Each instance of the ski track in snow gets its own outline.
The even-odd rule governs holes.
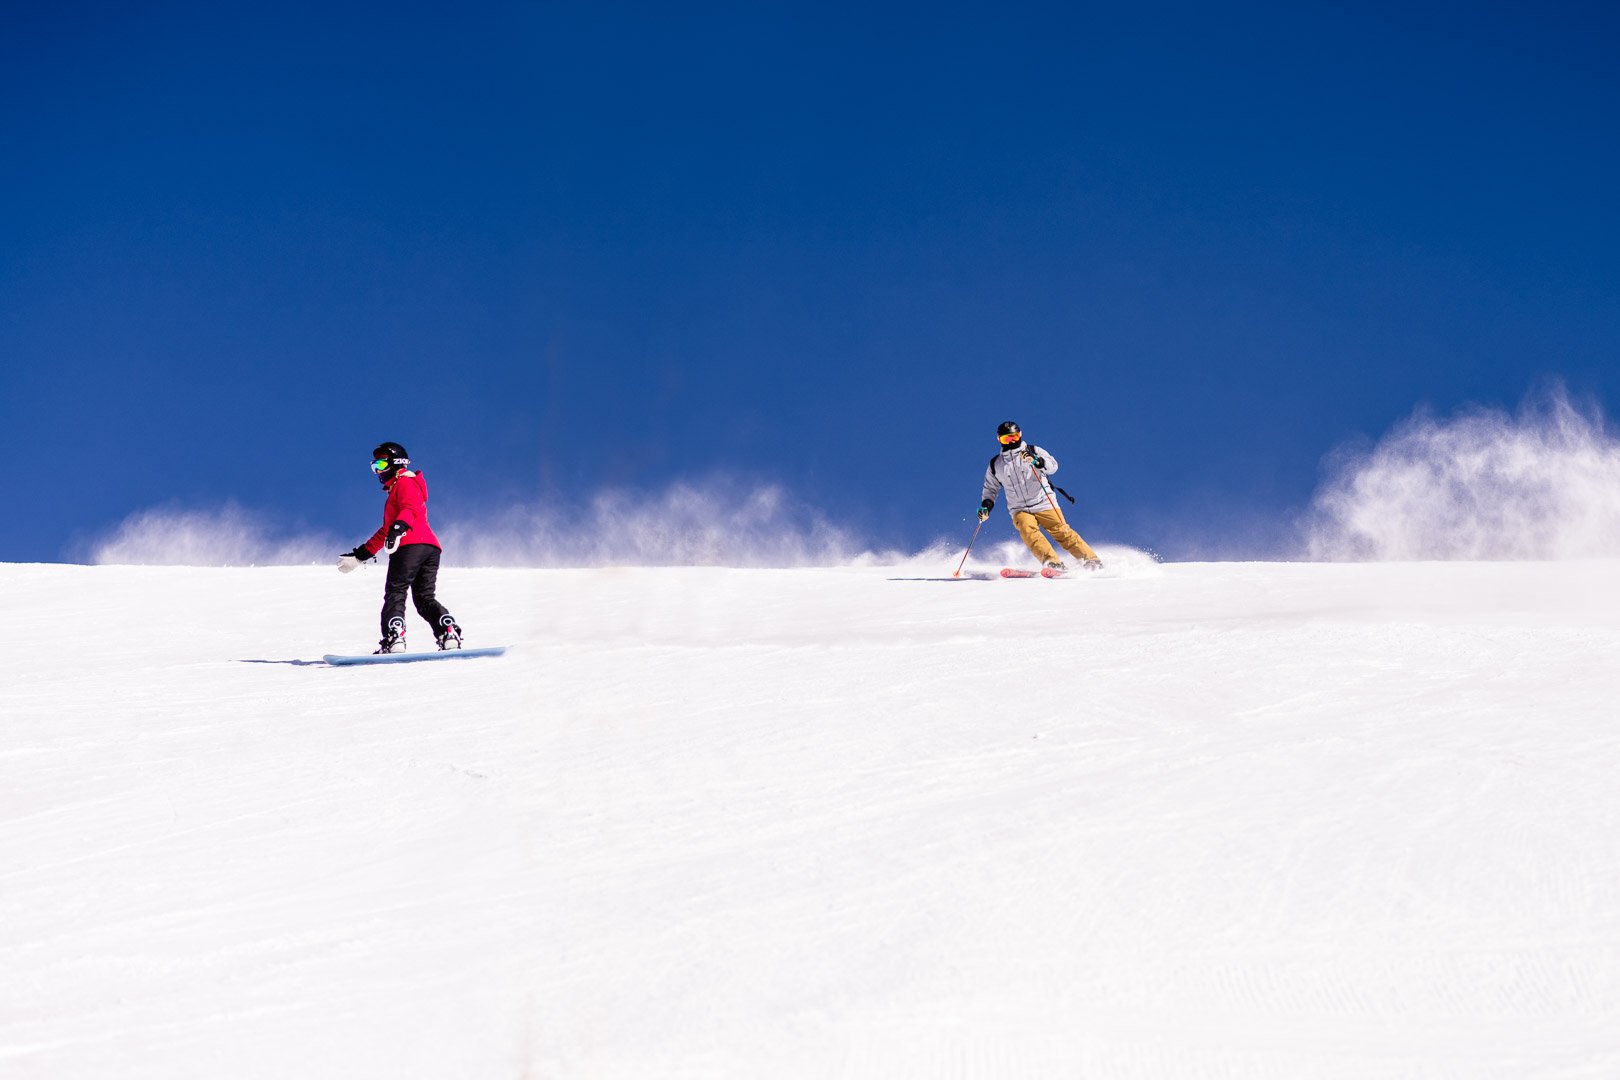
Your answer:
[[[0,565],[0,588],[29,630],[0,659],[0,1077],[699,1077],[1540,1078],[1620,1076],[1620,563],[1161,565],[1107,549],[1110,571],[1061,581],[949,579],[954,564],[807,570],[445,570],[440,590],[476,645],[512,644],[505,659],[383,668],[327,669],[318,657],[373,642],[382,575],[315,568],[214,569]],[[432,644],[413,613],[411,647]]]

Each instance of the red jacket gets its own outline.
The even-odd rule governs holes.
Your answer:
[[[382,526],[363,545],[373,556],[381,551],[390,528],[397,521],[401,521],[410,527],[401,540],[401,546],[416,544],[428,544],[438,547],[443,547],[427,522],[427,486],[421,474],[410,471],[401,471],[388,486],[388,493]]]

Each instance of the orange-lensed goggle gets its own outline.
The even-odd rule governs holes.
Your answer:
[[[998,440],[1002,445],[1011,446],[1021,441],[1021,432],[1014,432],[998,436]]]

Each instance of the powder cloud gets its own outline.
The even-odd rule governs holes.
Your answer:
[[[1577,405],[1561,387],[1529,399],[1516,413],[1472,406],[1449,418],[1418,411],[1368,449],[1340,451],[1333,460],[1329,476],[1313,500],[1307,530],[1307,556],[1327,560],[1543,560],[1620,557],[1620,443],[1598,407]]]

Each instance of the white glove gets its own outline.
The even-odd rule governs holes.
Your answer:
[[[353,556],[346,554],[339,557],[337,566],[341,573],[346,573],[352,572],[361,565],[361,561]]]

